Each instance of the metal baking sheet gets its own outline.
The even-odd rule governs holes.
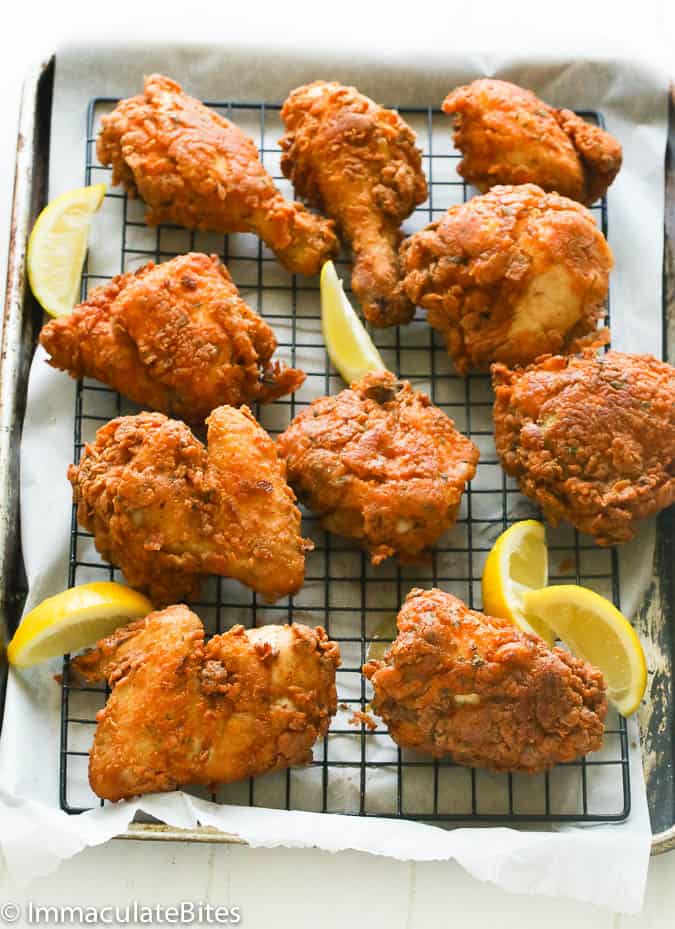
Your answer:
[[[53,66],[51,61],[27,82],[22,115],[22,131],[17,159],[17,179],[12,228],[17,230],[10,253],[9,280],[4,315],[2,389],[3,439],[6,414],[13,413],[8,420],[15,431],[2,458],[2,479],[7,490],[0,500],[3,550],[2,573],[2,599],[3,619],[9,628],[15,619],[10,608],[20,594],[19,559],[15,541],[18,537],[18,518],[16,470],[18,454],[17,429],[20,424],[27,371],[39,319],[33,300],[24,282],[23,263],[26,239],[33,220],[46,200],[44,180],[49,156],[48,134]],[[652,585],[639,612],[639,625],[664,659],[661,673],[650,678],[650,700],[641,720],[645,742],[646,772],[656,851],[665,850],[673,840],[672,746],[670,740],[672,728],[672,628],[667,610],[672,603],[672,566],[672,513],[662,516],[659,526],[659,544]],[[201,831],[186,833],[149,826],[131,829],[131,835],[189,837],[204,835]],[[672,241],[669,237],[667,244],[670,266],[666,265],[666,305],[672,307]],[[15,363],[8,365],[6,346]],[[17,340],[17,330],[24,337]]]

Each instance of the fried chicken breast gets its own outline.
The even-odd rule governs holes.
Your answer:
[[[607,331],[597,332],[598,321],[604,317],[609,275],[613,262],[611,250],[589,211],[577,202],[542,190],[532,184],[515,187],[495,187],[488,193],[450,208],[443,217],[403,242],[401,253],[405,276],[404,285],[410,299],[427,310],[428,323],[441,333],[460,373],[487,368],[491,362],[500,361],[510,365],[527,364],[543,353],[572,351],[584,345],[599,345],[607,340]]]
[[[100,711],[89,763],[89,781],[95,794],[113,802],[156,791],[172,790],[190,784],[217,785],[312,761],[312,745],[325,735],[336,709],[335,671],[340,662],[339,646],[328,639],[324,630],[300,625],[269,625],[247,630],[239,625],[205,643],[202,621],[184,605],[175,605],[123,627],[71,663],[72,670],[89,682],[105,680],[112,689],[104,709]]]
[[[475,474],[479,453],[475,445],[456,430],[452,421],[423,394],[414,391],[409,383],[399,381],[389,372],[372,372],[336,396],[320,398],[304,409],[278,439],[278,451],[286,462],[289,481],[311,510],[320,515],[323,529],[356,540],[370,552],[374,565],[395,554],[404,562],[416,561],[455,521],[464,487]]]
[[[70,466],[68,476],[73,488],[79,524],[93,533],[96,547],[104,559],[121,568],[130,586],[146,591],[157,607],[197,595],[200,575],[213,574],[235,578],[272,601],[298,591],[304,580],[305,552],[313,546],[299,535],[301,518],[273,442],[245,406],[240,410],[225,406],[215,409],[208,420],[208,449],[196,439],[185,424],[155,412],[116,418],[98,430],[95,442],[86,446],[79,464]]]
[[[449,754],[456,763],[498,771],[537,773],[601,748],[607,704],[602,673],[561,648],[551,648],[537,636],[522,632],[511,622],[470,610],[461,600],[438,589],[412,589],[397,618],[398,636],[382,659],[368,662],[362,670],[374,687],[373,711],[385,721],[396,744],[438,757]]]
[[[341,234],[351,248],[354,264],[351,284],[366,318],[374,326],[387,326],[408,322],[415,311],[402,289],[398,253],[401,223],[427,196],[427,187],[413,131],[396,112],[382,108],[354,88],[334,82],[316,81],[291,91],[280,112],[287,130],[280,142],[283,151],[281,166],[283,173],[292,180],[297,194],[336,220]]]
[[[152,262],[96,288],[70,314],[51,320],[40,333],[40,343],[50,355],[49,363],[76,378],[91,377],[105,383],[142,406],[200,424],[216,406],[269,401],[298,389],[306,377],[303,372],[271,360],[277,345],[275,335],[266,322],[243,301],[226,268],[217,257],[192,252],[158,265]]]
[[[481,79],[456,89],[447,96],[442,109],[454,117],[454,143],[464,156],[458,167],[459,173],[483,193],[495,185],[533,183],[548,191],[552,191],[589,205],[604,195],[620,169],[622,161],[622,149],[617,140],[600,127],[591,124],[567,109],[558,110],[543,102],[532,92],[505,81]]]
[[[151,226],[170,223],[188,228],[222,233],[253,232],[265,242],[289,271],[305,274],[315,274],[338,247],[332,222],[308,212],[301,204],[286,202],[263,165],[254,142],[231,121],[183,92],[179,83],[161,75],[155,74],[145,78],[143,94],[120,101],[114,111],[102,118],[102,127],[97,142],[97,155],[102,164],[113,168],[113,184],[123,184],[131,196],[140,195],[147,205],[146,222]]]
[[[535,500],[553,526],[565,520],[604,546],[629,541],[637,532],[638,522],[675,502],[675,368],[650,356],[611,351],[599,357],[590,352],[580,357],[548,357],[523,370],[510,370],[501,364],[493,367],[493,380],[496,396],[494,410],[496,448],[506,474],[516,477],[523,493]]]

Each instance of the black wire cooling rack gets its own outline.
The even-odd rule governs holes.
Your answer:
[[[441,341],[419,314],[407,328],[372,332],[387,366],[427,393],[481,449],[477,474],[465,493],[457,525],[439,541],[425,565],[401,568],[390,561],[374,569],[363,552],[343,539],[323,533],[313,515],[303,510],[303,531],[317,546],[307,559],[306,583],[298,595],[273,605],[261,604],[254,593],[227,579],[209,578],[195,607],[210,634],[221,632],[238,622],[247,626],[292,621],[323,625],[342,650],[343,665],[337,673],[339,709],[326,739],[315,747],[313,762],[306,768],[283,771],[222,787],[215,795],[198,789],[197,794],[221,802],[368,816],[386,816],[440,823],[488,821],[520,823],[621,821],[631,810],[626,722],[611,710],[602,751],[542,775],[496,775],[398,749],[380,723],[373,732],[351,715],[368,707],[371,686],[359,672],[365,659],[393,639],[396,613],[410,587],[440,586],[479,609],[481,567],[496,537],[512,522],[538,513],[500,469],[493,444],[491,387],[487,375],[457,376]],[[143,222],[144,206],[117,189],[107,193],[102,211],[108,218],[101,247],[93,242],[83,280],[83,297],[88,289],[149,260],[162,261],[189,250],[221,254],[244,298],[270,321],[279,338],[279,356],[307,371],[307,382],[295,395],[256,410],[271,435],[280,433],[299,409],[318,396],[338,392],[344,385],[327,360],[321,336],[318,280],[290,276],[255,236],[213,236],[168,226],[150,229]],[[67,656],[63,668],[60,769],[61,807],[73,814],[103,803],[87,787],[87,764],[97,711],[105,704],[106,688],[84,686],[71,677]],[[459,156],[451,147],[448,119],[434,108],[407,108],[399,111],[417,132],[429,185],[429,198],[403,227],[411,233],[473,194],[455,170]],[[619,602],[618,560],[614,551],[602,549],[570,529],[547,530],[553,582],[580,582]],[[263,162],[288,197],[294,194],[280,173],[278,139],[282,132],[278,104],[208,103],[238,123],[257,140]],[[122,397],[94,381],[77,384],[74,423],[74,461],[98,427],[114,416],[135,411]],[[90,535],[79,528],[73,511],[68,585],[106,579],[122,580],[120,572],[99,560]],[[109,179],[110,172],[96,162],[95,141],[98,119],[118,101],[95,97],[87,109],[86,184]],[[604,199],[592,209],[606,236],[607,207]],[[581,111],[582,116],[602,124],[601,114]],[[339,271],[345,274],[347,262],[337,261]]]

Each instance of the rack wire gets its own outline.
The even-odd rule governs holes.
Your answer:
[[[456,526],[441,538],[426,564],[403,568],[390,561],[374,569],[363,551],[349,541],[323,533],[315,517],[303,510],[303,531],[316,545],[307,560],[306,583],[297,595],[273,605],[261,604],[254,593],[225,578],[209,578],[195,607],[209,634],[221,633],[238,622],[247,626],[294,621],[323,626],[341,648],[343,663],[337,675],[339,708],[326,738],[316,746],[311,765],[224,786],[213,794],[200,789],[193,792],[220,802],[368,816],[388,816],[450,825],[457,822],[532,823],[622,821],[630,812],[629,748],[625,721],[611,710],[601,751],[538,776],[487,773],[397,748],[380,722],[374,731],[352,717],[354,710],[366,712],[371,696],[370,683],[359,673],[363,663],[395,637],[395,616],[409,588],[439,586],[480,609],[482,565],[496,537],[512,522],[539,513],[500,469],[494,447],[491,413],[492,394],[488,375],[457,376],[440,339],[419,312],[408,327],[371,332],[388,367],[427,393],[481,449],[477,475],[466,490]],[[271,434],[279,434],[300,409],[319,396],[337,392],[345,386],[326,358],[321,336],[318,281],[288,274],[259,240],[249,235],[216,236],[168,226],[149,229],[143,221],[144,205],[116,189],[105,194],[101,237],[92,246],[83,278],[83,298],[90,288],[149,260],[164,261],[186,251],[217,252],[226,263],[245,300],[271,323],[279,339],[279,356],[307,371],[307,382],[294,395],[258,409],[257,416]],[[71,675],[67,656],[63,667],[60,766],[60,802],[63,810],[75,814],[102,803],[88,787],[86,771],[97,711],[105,704],[107,689],[83,685]],[[416,231],[474,193],[456,172],[459,154],[451,148],[448,121],[436,108],[400,108],[417,135],[429,184],[429,197],[404,226],[406,233]],[[619,603],[618,559],[615,551],[600,548],[571,529],[547,530],[553,582],[583,583]],[[209,104],[255,137],[263,162],[287,197],[294,194],[279,170],[280,106],[264,103],[213,102]],[[96,382],[85,380],[77,384],[74,421],[74,462],[98,427],[114,416],[137,410],[122,397]],[[90,535],[79,528],[72,510],[69,586],[99,579],[123,580],[119,571],[99,560]],[[85,183],[107,180],[110,172],[95,161],[97,121],[118,102],[111,98],[94,98],[88,106]],[[607,235],[607,206],[605,198],[592,209],[603,234]],[[601,113],[583,110],[580,115],[602,125]],[[346,259],[336,263],[349,291]]]

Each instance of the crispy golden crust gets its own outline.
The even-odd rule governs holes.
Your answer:
[[[242,300],[228,272],[217,257],[192,252],[158,265],[153,262],[93,289],[85,301],[70,314],[50,321],[41,331],[40,342],[50,355],[49,363],[76,378],[91,377],[102,381],[142,406],[198,424],[217,406],[269,401],[297,389],[306,378],[303,372],[271,360],[277,344],[272,328]]]
[[[284,151],[281,161],[282,172],[292,180],[298,194],[336,220],[341,233],[350,245],[354,259],[352,287],[360,302],[364,315],[373,325],[386,326],[407,322],[415,311],[401,287],[398,253],[399,225],[428,194],[413,130],[393,111],[384,109],[353,88],[330,82],[317,81],[293,90],[285,102],[281,112],[287,131],[279,143]]]
[[[335,671],[340,662],[339,646],[328,639],[323,628],[311,629],[303,625],[265,626],[247,631],[239,625],[205,643],[202,621],[184,605],[175,605],[124,627],[72,662],[72,669],[89,681],[106,680],[113,690],[100,713],[89,763],[89,782],[97,796],[114,801],[156,791],[171,790],[189,784],[216,785],[311,761],[313,744],[325,735],[336,709]]]
[[[592,535],[599,545],[612,545],[630,540],[637,532],[638,522],[675,502],[675,368],[652,357],[611,352],[599,357],[590,353],[578,358],[548,357],[522,371],[512,371],[499,364],[492,369],[496,396],[494,411],[496,447],[505,471],[518,479],[522,492],[536,500],[553,526],[563,520]]]
[[[234,124],[199,101],[184,94],[179,84],[155,73],[144,80],[144,93],[119,103],[113,112],[102,119],[102,128],[97,141],[97,155],[102,164],[113,166],[113,184],[123,184],[131,195],[140,195],[147,205],[146,222],[150,225],[174,223],[188,228],[226,233],[253,232],[262,238],[288,270],[305,274],[314,274],[338,248],[332,222],[312,214],[299,204],[285,201],[261,163],[255,143]]]
[[[396,554],[403,562],[418,560],[425,549],[454,524],[465,484],[474,476],[479,453],[474,444],[455,430],[453,422],[426,397],[388,372],[374,372],[334,397],[321,398],[302,411],[278,440],[278,448],[287,465],[289,481],[313,511],[319,513],[324,529],[358,540],[371,553],[374,564]]]
[[[381,661],[369,661],[362,670],[374,687],[373,710],[385,721],[396,744],[439,757],[449,753],[456,763],[499,771],[537,773],[601,748],[607,704],[602,673],[560,648],[551,649],[539,637],[521,632],[513,623],[470,610],[460,599],[436,589],[426,591],[414,589],[409,593],[398,617],[399,635]]]
[[[597,330],[598,321],[604,317],[612,252],[589,211],[578,203],[555,194],[547,194],[532,184],[518,187],[495,187],[488,193],[449,209],[443,217],[406,240],[400,249],[405,273],[404,285],[410,299],[426,309],[429,323],[441,333],[460,373],[487,368],[491,362],[500,361],[510,365],[527,364],[543,353],[575,351],[583,346],[604,344],[608,333]]]
[[[483,192],[496,185],[533,183],[548,191],[553,191],[589,205],[604,194],[621,167],[622,151],[619,142],[601,128],[591,125],[569,110],[557,110],[541,101],[531,92],[508,82],[490,79],[481,79],[453,90],[443,102],[443,111],[454,116],[454,143],[464,156],[458,167],[459,174]]]
[[[146,590],[156,607],[190,597],[198,593],[200,574],[216,574],[237,579],[272,601],[297,591],[304,581],[304,552],[313,546],[300,536],[300,512],[294,504],[295,497],[285,481],[284,465],[277,457],[274,443],[245,407],[240,410],[225,406],[216,409],[208,419],[208,451],[192,434],[186,425],[154,412],[114,419],[98,431],[95,443],[86,446],[79,465],[68,468],[80,524],[93,533],[97,549],[104,558],[121,568],[130,586]]]

